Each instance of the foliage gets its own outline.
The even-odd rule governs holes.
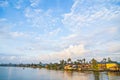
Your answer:
[[[93,70],[98,70],[98,67],[97,60],[95,60],[94,58],[90,61],[92,62],[92,66]]]

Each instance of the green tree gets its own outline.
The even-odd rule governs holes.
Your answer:
[[[103,61],[105,65],[105,70],[106,68],[106,63],[107,59],[105,58],[103,58]]]
[[[60,69],[64,69],[64,67],[66,63],[64,60],[60,60],[59,70]]]
[[[103,61],[105,64],[107,59],[105,57],[104,59],[103,57]]]
[[[81,59],[77,59],[78,64],[79,63],[82,63],[82,60]]]
[[[39,62],[40,67],[42,64],[42,62]]]
[[[111,58],[109,56],[108,58],[108,62],[112,62]]]
[[[97,60],[94,59],[94,57],[91,61],[92,66],[93,70],[98,70],[98,67]]]
[[[79,63],[76,61],[74,61],[74,64],[77,65]]]
[[[71,58],[68,58],[67,61],[69,64],[71,62]]]
[[[84,57],[83,62],[85,64],[86,59]]]

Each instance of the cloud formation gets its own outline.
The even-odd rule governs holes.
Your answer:
[[[108,1],[102,0],[100,1],[96,0],[98,1],[92,0],[91,1],[85,0],[87,1],[83,0],[79,1],[80,0],[76,0],[73,5],[71,9],[71,12],[69,13],[64,14],[64,19],[62,20],[63,24],[67,26],[72,31],[80,31],[81,27],[93,27],[97,24],[102,24],[104,26],[103,24],[107,23],[107,22],[117,18],[118,19],[120,15],[120,10],[119,5],[113,5],[117,2],[106,0]]]
[[[0,39],[1,40],[0,44],[0,51],[1,53],[10,54],[12,54],[8,56],[2,55],[1,56],[0,60],[4,61],[12,61],[25,62],[23,61],[30,62],[35,62],[42,61],[46,62],[57,61],[61,59],[65,59],[71,57],[72,59],[83,58],[83,57],[90,58],[96,57],[96,58],[100,59],[106,56],[107,57],[112,57],[112,59],[114,59],[118,60],[120,57],[119,58],[120,52],[120,35],[119,37],[120,31],[120,22],[119,24],[120,18],[120,9],[119,0],[74,0],[74,2],[71,6],[70,10],[67,10],[68,8],[63,9],[63,11],[59,12],[56,11],[52,8],[47,9],[47,10],[40,7],[41,0],[28,0],[29,3],[25,3],[24,1],[19,2],[14,4],[16,9],[11,11],[14,15],[18,13],[21,14],[20,16],[15,18],[8,16],[6,18],[2,17],[2,19],[0,16],[0,36],[1,34]],[[12,8],[8,0],[7,5],[4,5],[7,3],[2,1],[1,0],[0,5],[1,6],[5,8],[8,4],[10,8],[6,8],[9,12]],[[61,6],[62,8],[62,3],[60,4],[59,2],[59,7]],[[19,56],[13,55],[15,54],[20,54]],[[17,18],[19,18],[20,19],[16,22]],[[6,10],[6,14],[8,14],[7,12]]]
[[[8,5],[8,1],[6,0],[1,0],[0,3],[0,7],[7,7]]]

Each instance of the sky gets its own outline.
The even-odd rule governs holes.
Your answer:
[[[41,61],[42,62],[46,63],[53,62],[57,62],[62,59],[68,60],[67,59],[67,58],[71,58],[73,60],[85,58],[88,60],[94,58],[98,60],[103,60],[101,59],[110,57],[112,60],[119,61],[120,63],[120,0],[0,0],[0,63],[37,63]]]

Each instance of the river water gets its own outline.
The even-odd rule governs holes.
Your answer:
[[[14,67],[0,67],[0,80],[120,80],[120,72],[89,72],[91,71],[87,72],[86,71],[84,72],[68,71],[64,71],[48,70],[43,68],[41,69],[35,68],[37,69],[30,68]]]

